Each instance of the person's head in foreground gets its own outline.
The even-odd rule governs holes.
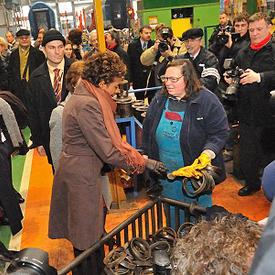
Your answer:
[[[211,221],[202,221],[194,225],[188,233],[178,240],[173,252],[172,259],[174,266],[172,274],[177,275],[193,274],[200,275],[210,274],[221,275],[234,274],[238,275],[243,274],[247,274],[251,265],[255,251],[262,233],[262,229],[256,222],[232,215],[217,218]]]
[[[95,86],[101,88],[106,91],[111,95],[113,95],[119,91],[119,86],[126,72],[126,67],[122,60],[117,54],[110,51],[102,52],[97,52],[92,55],[85,61],[84,70],[81,78],[90,82]]]

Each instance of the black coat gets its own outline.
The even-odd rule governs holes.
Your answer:
[[[189,53],[182,55],[177,56],[176,59],[184,58],[185,59],[189,59],[193,65],[196,71],[198,77],[202,85],[203,85],[208,89],[216,94],[217,94],[219,79],[220,81],[219,66],[218,60],[217,58],[213,53],[202,47],[201,47],[200,51],[197,57],[193,60],[190,55]],[[209,69],[212,68],[212,70]]]
[[[229,20],[227,24],[225,27],[221,27],[220,25],[216,26],[209,40],[209,50],[215,54],[217,56],[218,56],[221,49],[223,48],[224,44],[225,43],[220,43],[220,40],[218,36],[220,32],[224,30],[227,32],[232,32],[233,29],[232,24]]]
[[[21,221],[23,218],[22,212],[15,194],[12,184],[11,158],[11,154],[13,151],[13,147],[7,131],[1,116],[0,117],[0,132],[2,128],[4,134],[6,138],[5,142],[0,141],[0,203],[4,210],[9,222],[12,233],[14,235],[22,229],[22,225]]]
[[[0,91],[8,90],[8,76],[7,65],[4,59],[0,58]]]
[[[223,72],[225,71],[223,67],[224,63],[224,60],[227,58],[236,58],[238,52],[248,46],[250,42],[250,38],[249,33],[248,31],[246,34],[238,39],[234,40],[232,45],[231,48],[224,46],[223,47],[220,51],[218,56],[217,57],[219,61],[221,72]]]
[[[19,48],[17,48],[11,53],[9,61],[8,70],[8,74],[9,90],[13,93],[25,104],[26,104],[26,85],[22,79],[21,81],[20,70],[20,65]],[[44,62],[45,58],[44,53],[39,50],[31,46],[30,47],[28,59],[29,69],[29,76],[30,76],[32,72]]]
[[[133,82],[133,87],[134,89],[145,88],[149,73],[150,73],[151,67],[149,66],[144,66],[140,61],[140,57],[143,52],[142,46],[141,45],[140,38],[136,38],[138,39],[135,39],[129,44],[127,52],[128,56],[129,66],[129,76],[130,82]],[[152,74],[148,87],[150,87],[154,86],[154,74]],[[149,40],[147,45],[147,49],[154,45],[154,41],[150,40]]]
[[[57,107],[57,101],[55,96],[50,78],[48,66],[46,61],[34,71],[31,76],[28,87],[28,99],[29,119],[32,136],[31,138],[33,143],[32,147],[36,147],[42,145],[46,151],[49,163],[52,163],[49,147],[50,134],[49,123],[51,113],[54,108]],[[74,61],[65,57],[65,63],[63,80],[61,96],[61,102],[65,99],[68,93],[65,86],[65,76],[70,66]]]
[[[110,50],[118,54],[126,66],[127,68],[127,74],[125,78],[128,79],[129,64],[128,59],[127,53],[125,52],[121,46],[117,44],[114,48],[113,48]]]
[[[273,124],[271,108],[269,101],[271,96],[270,92],[275,89],[275,41],[270,40],[268,43],[259,50],[252,50],[249,45],[239,52],[235,60],[235,64],[239,66],[242,70],[250,69],[260,74],[261,82],[243,85],[240,85],[237,95],[238,99],[237,104],[239,118],[240,122],[253,126],[267,126]]]

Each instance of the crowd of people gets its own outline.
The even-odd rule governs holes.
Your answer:
[[[96,30],[92,30],[89,37],[90,51],[84,51],[82,47],[82,30],[72,29],[67,38],[55,29],[39,29],[36,41],[32,47],[30,31],[25,29],[18,30],[15,35],[8,31],[5,39],[0,37],[0,91],[9,91],[18,98],[17,104],[28,110],[27,124],[31,131],[31,149],[36,148],[41,156],[46,156],[54,174],[49,225],[49,238],[66,238],[73,244],[75,257],[101,238],[104,233],[105,202],[102,190],[102,175],[113,166],[122,168],[131,175],[143,173],[147,168],[151,186],[158,185],[163,196],[185,202],[194,202],[203,207],[212,207],[212,192],[201,193],[191,197],[182,191],[182,177],[187,178],[190,190],[195,188],[191,178],[198,179],[203,176],[201,171],[212,165],[219,167],[219,177],[215,179],[217,184],[226,179],[223,153],[224,149],[232,150],[231,125],[237,122],[239,126],[240,167],[246,184],[237,192],[241,196],[248,196],[261,189],[260,170],[274,160],[274,150],[266,150],[263,145],[264,133],[275,125],[270,103],[270,92],[275,89],[275,42],[271,34],[271,20],[265,13],[260,12],[250,16],[244,13],[234,16],[232,25],[226,14],[220,14],[220,22],[209,40],[209,48],[203,47],[203,29],[192,28],[183,32],[181,39],[175,37],[171,28],[163,23],[155,28],[156,41],[151,39],[152,28],[148,25],[142,26],[137,37],[132,40],[126,50],[121,44],[119,32],[113,28],[105,33],[107,51],[103,53],[99,51]],[[142,100],[148,97],[149,107],[143,124],[142,141],[138,151],[122,139],[114,118],[116,105],[111,96],[119,92],[119,86],[123,79],[128,79],[129,87],[146,90],[136,94],[136,98]],[[14,203],[15,219],[8,215],[8,223],[14,223],[14,234],[22,228],[20,224],[22,217],[18,204],[25,201],[12,186],[10,157],[13,152],[24,145],[22,134],[17,145],[10,130],[13,125],[17,134],[22,127],[14,124],[15,109],[11,110],[0,100],[0,156],[6,166],[1,166],[0,177],[4,176],[9,196]],[[265,193],[274,194],[271,183],[270,165],[263,175],[268,183]],[[146,92],[147,87],[163,86],[159,92]],[[8,214],[4,200],[0,198],[2,212]],[[172,226],[175,227],[174,212],[171,207]],[[166,178],[168,172],[173,178]],[[104,254],[98,251],[99,258]],[[226,268],[221,264],[220,269]]]

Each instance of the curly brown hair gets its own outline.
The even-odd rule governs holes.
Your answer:
[[[192,227],[190,232],[177,241],[176,245],[173,251],[172,260],[174,264],[174,274],[180,275],[191,274],[201,275],[208,274],[230,274],[232,275],[247,274],[251,264],[257,245],[262,233],[262,228],[256,222],[239,217],[235,215],[226,215],[228,216],[219,217],[211,221],[202,221]]]
[[[72,29],[69,33],[68,38],[74,45],[79,45],[77,46],[81,45],[82,41],[82,31],[78,29]]]
[[[83,79],[87,80],[97,87],[99,87],[99,82],[103,81],[107,84],[113,82],[115,77],[123,78],[126,72],[126,67],[120,57],[115,53],[108,50],[104,52],[97,52],[93,54],[85,61],[84,66],[84,70],[82,76]]]
[[[72,63],[66,75],[66,89],[71,92],[74,92],[74,90],[78,81],[81,76],[85,66],[83,61],[77,61],[73,63]]]

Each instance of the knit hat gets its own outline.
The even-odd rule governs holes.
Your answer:
[[[30,36],[30,31],[26,29],[21,29],[16,32],[16,37],[25,36]]]
[[[55,30],[51,30],[47,31],[44,35],[42,43],[42,46],[44,46],[49,42],[56,40],[59,40],[63,42],[64,46],[65,46],[65,38],[63,36],[59,31]]]
[[[202,37],[203,35],[203,30],[200,28],[192,28],[188,30],[183,33],[182,36],[183,41],[188,39],[192,39]]]

